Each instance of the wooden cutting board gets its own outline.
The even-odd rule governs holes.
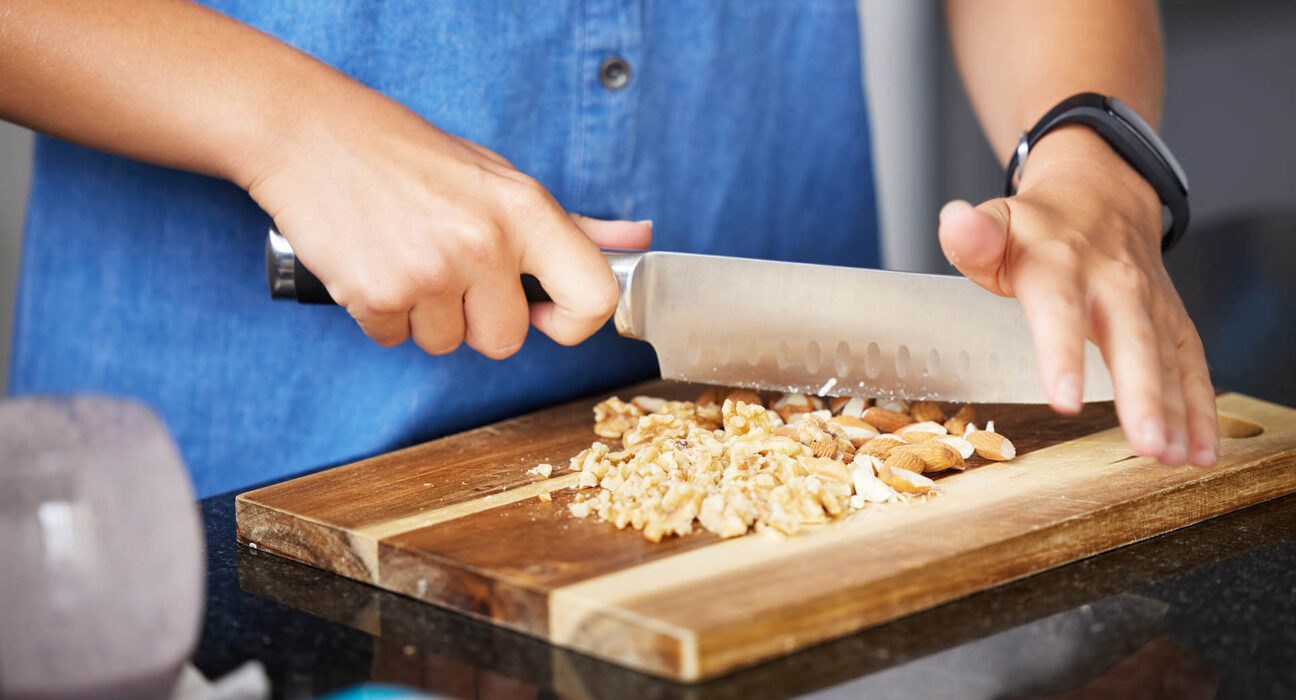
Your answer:
[[[779,542],[757,535],[723,541],[707,533],[651,544],[634,531],[567,514],[576,475],[564,471],[545,481],[523,473],[540,461],[561,465],[593,441],[591,408],[602,395],[242,494],[235,503],[239,542],[499,624],[638,670],[684,682],[703,679],[1296,490],[1296,411],[1232,393],[1217,398],[1224,435],[1220,465],[1214,470],[1163,467],[1129,452],[1109,404],[1090,405],[1074,419],[1057,416],[1043,406],[991,405],[981,409],[1020,449],[1014,462],[985,464],[938,479],[940,494],[929,501],[876,506],[836,523]],[[652,381],[617,393],[627,399],[636,393],[690,399],[699,388]],[[551,504],[534,498],[545,490],[554,493]]]

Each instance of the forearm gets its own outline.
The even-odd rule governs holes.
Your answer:
[[[1019,133],[1030,128],[1049,108],[1074,93],[1090,91],[1117,96],[1151,124],[1159,124],[1164,89],[1162,43],[1155,0],[945,0],[945,10],[955,58],[973,106],[997,156],[1005,163],[1014,150]]]
[[[363,88],[332,68],[261,32],[186,0],[7,0],[0,12],[0,117],[64,139],[151,162],[226,178],[248,188],[265,167],[271,167],[314,109]]]

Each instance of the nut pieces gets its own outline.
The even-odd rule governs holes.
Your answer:
[[[935,493],[935,483],[923,473],[965,469],[974,452],[984,459],[1003,460],[1016,456],[1012,443],[997,432],[975,430],[975,409],[965,405],[947,420],[941,406],[931,402],[887,401],[873,407],[862,397],[823,399],[803,394],[783,394],[767,405],[755,391],[709,389],[693,403],[637,395],[628,404],[613,396],[594,407],[596,435],[622,443],[617,451],[600,441],[570,459],[570,466],[578,475],[577,494],[567,508],[574,517],[595,516],[620,528],[633,527],[654,543],[669,535],[687,536],[697,525],[721,537],[741,536],[753,530],[779,536],[795,534],[807,525],[825,523],[876,504],[903,501]],[[548,479],[554,468],[542,463],[526,473]]]

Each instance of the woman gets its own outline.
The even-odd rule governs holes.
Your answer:
[[[0,116],[55,136],[38,140],[24,251],[10,385],[14,392],[91,391],[135,395],[160,410],[178,439],[201,496],[376,452],[648,376],[654,369],[649,349],[600,329],[614,308],[616,287],[598,247],[656,248],[864,266],[879,263],[866,116],[860,85],[854,2],[470,1],[435,3],[213,1],[210,9],[182,0],[14,0],[0,19]],[[1218,448],[1212,391],[1197,335],[1160,263],[1160,205],[1153,189],[1091,130],[1068,125],[1035,144],[1017,196],[980,205],[953,202],[942,211],[940,237],[950,261],[982,287],[1020,298],[1033,327],[1042,378],[1056,410],[1079,411],[1084,337],[1102,347],[1116,384],[1118,413],[1135,450],[1170,464],[1214,465]],[[947,16],[959,66],[996,152],[1010,154],[1017,135],[1061,99],[1084,89],[1117,95],[1153,123],[1160,114],[1161,57],[1155,5],[1146,2],[949,2]],[[272,303],[265,295],[259,250],[271,218],[363,332],[337,310]],[[517,279],[535,274],[556,301],[527,308]]]

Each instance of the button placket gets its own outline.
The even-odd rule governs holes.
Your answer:
[[[581,213],[600,217],[631,218],[636,207],[636,188],[633,177],[634,147],[634,119],[639,100],[634,85],[636,60],[640,54],[642,13],[639,0],[586,0],[580,62],[583,86],[578,138],[580,142],[574,162],[576,169],[575,205]]]

